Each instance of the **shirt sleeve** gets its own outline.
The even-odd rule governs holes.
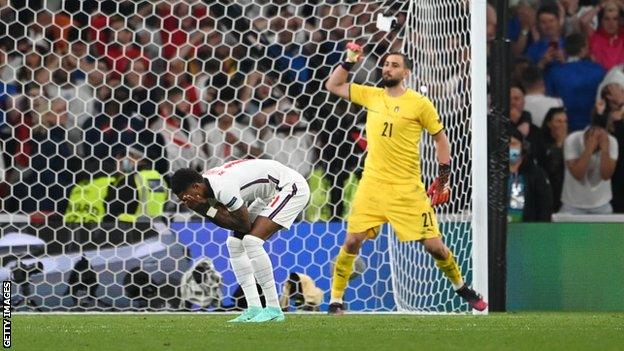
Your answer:
[[[368,108],[372,95],[376,88],[359,84],[351,83],[349,89],[350,101],[354,103],[362,106]]]
[[[563,147],[564,156],[564,160],[567,161],[574,160],[580,157],[581,150],[577,146],[575,142],[577,138],[569,136],[565,139],[564,144],[564,149]],[[583,137],[583,135],[580,136]]]
[[[244,203],[240,193],[240,189],[236,185],[229,181],[224,181],[220,180],[219,182],[211,181],[212,186],[215,194],[215,198],[218,202],[222,204],[231,212],[238,210]]]
[[[444,127],[440,120],[440,118],[435,107],[431,101],[427,98],[423,98],[423,107],[420,114],[420,120],[421,124],[431,135],[435,135],[444,129]]]
[[[618,159],[619,147],[618,142],[616,138],[610,135],[609,136],[609,153],[610,157],[613,161]]]

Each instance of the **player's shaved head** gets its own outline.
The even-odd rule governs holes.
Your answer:
[[[203,180],[202,176],[197,172],[189,168],[182,168],[175,172],[171,179],[171,188],[173,192],[177,195],[179,195],[186,191],[189,187],[195,183],[201,183]]]

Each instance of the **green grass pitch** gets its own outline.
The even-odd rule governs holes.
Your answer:
[[[126,351],[145,350],[286,350],[290,351],[303,350],[323,351],[328,350],[490,350],[624,350],[624,313],[495,313],[485,316],[457,315],[436,316],[396,315],[379,314],[349,315],[331,318],[320,314],[309,315],[291,314],[284,323],[264,324],[226,324],[233,315],[202,314],[43,315],[12,315],[12,350],[122,350]]]

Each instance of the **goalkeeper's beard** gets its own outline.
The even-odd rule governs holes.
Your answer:
[[[386,79],[387,78],[382,78],[382,83],[384,87],[388,88],[392,88],[398,86],[402,81],[402,79],[394,79],[390,78]]]

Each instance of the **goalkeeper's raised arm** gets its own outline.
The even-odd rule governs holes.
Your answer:
[[[347,43],[347,51],[345,59],[338,67],[336,67],[325,84],[326,89],[332,93],[346,99],[350,99],[349,88],[350,84],[347,82],[348,74],[355,64],[363,58],[363,51],[361,47],[355,43]]]

